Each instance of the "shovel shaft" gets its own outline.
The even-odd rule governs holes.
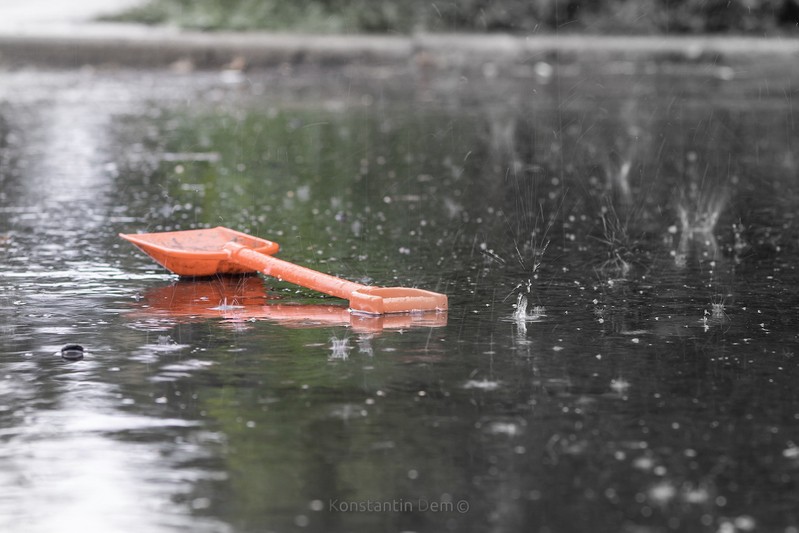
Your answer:
[[[241,265],[261,272],[267,275],[326,294],[340,298],[349,300],[354,291],[366,288],[366,286],[326,274],[279,259],[270,255],[263,254],[236,243],[228,242],[224,247],[230,255],[230,260]]]

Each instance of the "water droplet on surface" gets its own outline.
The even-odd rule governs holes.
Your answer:
[[[493,422],[488,426],[487,431],[492,434],[502,434],[510,436],[514,436],[520,434],[521,430],[518,424],[511,422],[498,422]]]
[[[783,450],[783,456],[788,459],[799,459],[799,446],[793,445]]]
[[[499,388],[502,382],[496,381],[490,381],[486,379],[482,380],[470,380],[466,382],[463,386],[464,389],[478,389],[490,391],[491,390],[495,390]]]
[[[619,393],[623,393],[627,391],[630,387],[630,383],[622,378],[621,378],[611,380],[610,386],[613,391]]]
[[[655,485],[649,489],[648,494],[649,498],[651,501],[660,505],[664,505],[673,499],[676,494],[676,491],[672,484],[666,481],[664,481]]]
[[[309,508],[313,511],[318,512],[323,510],[324,508],[324,503],[320,500],[316,499],[318,500],[312,500],[309,504]]]

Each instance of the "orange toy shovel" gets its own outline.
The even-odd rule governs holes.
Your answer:
[[[257,271],[267,275],[349,301],[351,310],[366,313],[379,315],[393,313],[447,310],[448,302],[446,295],[415,288],[367,286],[322,273],[272,257],[280,248],[276,243],[222,227],[208,229],[142,234],[120,234],[121,237],[133,243],[170,271],[182,276],[209,276],[219,274],[239,274]]]

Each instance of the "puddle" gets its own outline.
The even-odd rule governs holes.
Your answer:
[[[247,73],[247,82],[232,87],[210,74],[7,71],[0,86],[0,284],[0,423],[4,529],[28,523],[32,532],[75,522],[108,530],[124,528],[123,517],[149,531],[349,530],[591,530],[604,523],[608,530],[793,531],[799,451],[796,323],[799,250],[792,75],[759,67],[724,77],[696,66],[611,69],[577,63],[551,71],[536,64],[536,76],[421,78],[390,72],[360,77],[355,71]],[[449,295],[449,312],[376,318],[349,313],[345,302],[261,276],[178,280],[117,235],[222,225],[281,243],[280,258],[362,283],[423,288]],[[336,513],[328,502],[409,501],[441,502],[440,511]],[[70,343],[86,347],[84,360],[69,363],[51,355]],[[467,502],[468,514],[443,503]]]

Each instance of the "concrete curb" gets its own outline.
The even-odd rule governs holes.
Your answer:
[[[752,60],[795,61],[799,56],[799,40],[740,38],[676,37],[543,36],[523,37],[504,35],[437,35],[425,34],[404,36],[197,33],[106,24],[75,26],[66,31],[34,31],[20,34],[0,33],[0,65],[12,68],[28,66],[41,67],[74,68],[90,65],[147,68],[163,68],[179,63],[198,69],[219,69],[231,64],[245,65],[249,68],[268,68],[283,64],[337,65],[358,64],[370,66],[407,64],[412,61],[444,68],[477,66],[488,61],[503,64],[521,64],[556,58],[564,62],[591,59],[631,60],[646,58],[657,60],[702,62],[731,64]]]
[[[0,63],[13,66],[27,65],[72,68],[88,65],[159,68],[182,62],[200,69],[222,68],[235,61],[254,68],[269,67],[286,63],[338,64],[362,61],[372,64],[404,60],[410,56],[410,43],[403,39],[381,38],[360,39],[310,36],[211,34],[188,33],[171,35],[146,35],[135,38],[125,37],[104,37],[27,36],[15,37],[0,36]]]

